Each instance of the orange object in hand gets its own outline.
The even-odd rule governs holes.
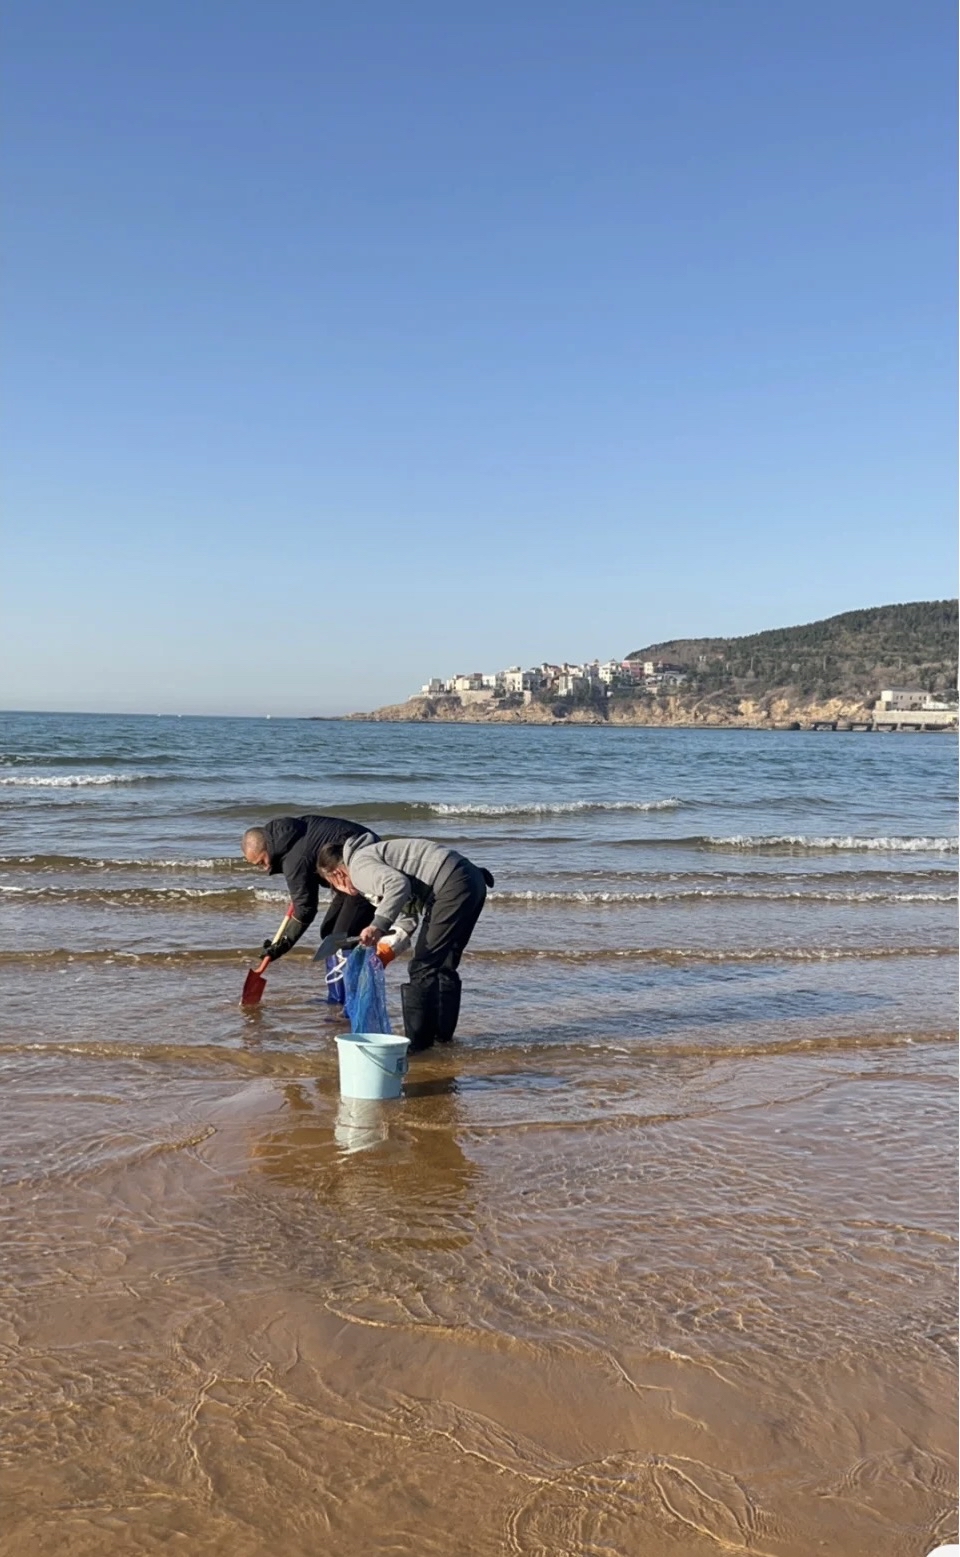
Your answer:
[[[386,967],[395,959],[396,953],[392,945],[385,941],[381,941],[377,944],[376,951],[377,955],[383,966]]]

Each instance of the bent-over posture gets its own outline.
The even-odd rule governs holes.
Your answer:
[[[430,839],[404,838],[381,841],[369,833],[325,845],[318,854],[318,869],[331,887],[347,896],[360,895],[375,907],[371,924],[361,933],[360,942],[372,946],[394,928],[411,935],[420,919],[420,928],[409,969],[409,982],[401,987],[404,1027],[413,1053],[453,1039],[460,1011],[461,985],[458,966],[484,905],[488,886],[493,886],[493,876],[457,852]]]
[[[299,817],[280,817],[244,832],[241,851],[248,862],[270,874],[283,873],[290,895],[293,914],[285,933],[278,941],[264,941],[262,953],[273,961],[284,955],[294,946],[314,920],[318,911],[320,880],[317,863],[319,851],[325,844],[340,843],[353,836],[377,837],[361,825],[343,818],[311,814]],[[321,925],[321,938],[334,931],[345,936],[356,936],[370,923],[374,911],[367,901],[335,891]]]

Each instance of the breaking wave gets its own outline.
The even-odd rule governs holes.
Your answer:
[[[707,837],[702,841],[709,846],[744,850],[785,849],[825,851],[939,852],[957,852],[958,839],[931,837],[884,837],[780,835],[768,836],[734,835],[729,837]]]
[[[620,908],[707,903],[714,901],[789,903],[799,906],[806,904],[867,904],[956,903],[957,891],[838,890],[768,889],[728,887],[680,887],[655,890],[550,889],[500,890],[490,893],[489,904],[496,909],[606,907]],[[138,907],[161,910],[167,907],[185,907],[244,910],[262,903],[285,903],[289,895],[282,887],[246,886],[35,886],[0,883],[0,899],[47,904],[84,904],[105,907]]]
[[[148,782],[152,779],[153,775],[142,773],[108,773],[103,774],[35,775],[0,777],[0,786],[5,787],[30,788],[49,788],[54,789],[96,787]]]
[[[28,870],[34,873],[62,873],[143,870],[166,871],[215,870],[225,872],[236,871],[249,875],[252,867],[240,857],[152,859],[146,858],[95,857],[51,854],[0,856],[0,871]]]
[[[498,891],[491,894],[491,901],[499,906],[559,905],[620,906],[656,903],[669,904],[684,900],[697,901],[716,899],[743,901],[853,903],[953,902],[957,900],[957,892],[831,891],[775,890],[765,891],[710,888],[682,888],[676,891],[638,892],[604,891]]]
[[[675,796],[659,800],[603,802],[586,800],[521,804],[517,805],[456,802],[426,804],[425,809],[437,815],[519,816],[530,815],[559,815],[592,812],[645,812],[675,810],[684,806],[685,802]]]
[[[396,800],[350,802],[346,804],[351,818],[376,824],[392,821],[402,822],[438,818],[458,818],[499,819],[574,816],[607,813],[631,813],[670,812],[696,804],[676,797],[639,801],[598,801],[583,799],[573,801],[496,803],[460,801]],[[193,813],[223,820],[249,820],[257,807],[201,803],[192,807]],[[302,804],[289,803],[260,808],[266,819],[282,815],[300,815],[311,808]]]
[[[738,834],[729,836],[697,835],[627,838],[608,840],[604,846],[620,848],[694,849],[738,852],[803,853],[826,852],[935,853],[940,854],[957,853],[958,838],[923,836],[879,836],[763,835]]]

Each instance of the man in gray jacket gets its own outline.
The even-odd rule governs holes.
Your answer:
[[[401,986],[404,1026],[412,1054],[453,1039],[459,1015],[462,986],[457,968],[485,902],[487,888],[493,885],[493,876],[453,850],[430,839],[406,838],[379,840],[367,833],[324,845],[317,855],[317,870],[333,889],[348,896],[364,896],[375,908],[372,923],[360,934],[361,943],[373,947],[387,933],[397,929],[411,935],[420,919],[420,931],[411,961],[409,983]]]

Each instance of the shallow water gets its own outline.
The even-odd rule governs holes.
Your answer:
[[[954,1535],[956,752],[942,737],[344,725],[328,723],[4,716],[0,728],[0,978],[5,1129],[1,1138],[4,1554],[396,1552],[894,1554],[917,1557]],[[464,1018],[453,1050],[417,1060],[399,1104],[347,1105],[338,1100],[334,1035],[309,952],[272,968],[261,1008],[238,1009],[244,967],[283,913],[282,885],[250,873],[235,853],[241,828],[282,810],[339,809],[379,828],[449,838],[498,877],[465,964]],[[387,972],[393,1010],[403,967]]]

